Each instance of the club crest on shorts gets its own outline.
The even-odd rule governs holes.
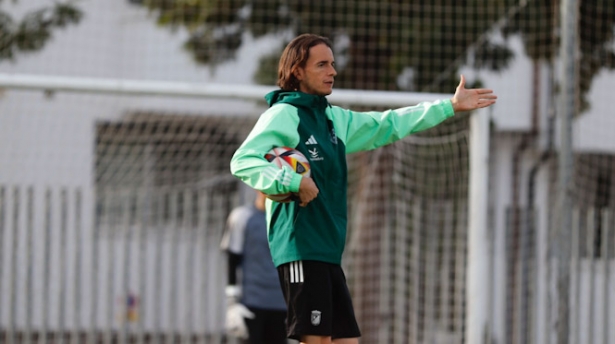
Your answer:
[[[320,324],[321,320],[321,311],[315,310],[313,310],[311,314],[311,321],[312,325],[317,326]]]

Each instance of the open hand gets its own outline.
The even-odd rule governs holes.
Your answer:
[[[455,112],[464,111],[468,111],[489,106],[496,102],[497,97],[491,89],[465,89],[465,78],[462,74],[461,77],[460,82],[452,99],[451,100],[452,105]]]

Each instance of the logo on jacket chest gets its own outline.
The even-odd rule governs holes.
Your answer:
[[[309,160],[312,161],[321,161],[325,159],[320,155],[320,154],[317,148],[315,147],[312,149],[308,148],[309,156]]]
[[[319,144],[313,134],[309,136],[309,137],[305,142],[305,144],[309,153],[309,157],[308,157],[310,161],[320,161],[324,160],[324,159],[318,149]]]
[[[324,135],[318,136],[318,140],[312,133],[305,139],[304,143],[308,152],[308,159],[311,161],[321,161],[325,160],[324,157],[329,155],[333,152],[337,150],[337,145],[338,141],[335,133],[335,129],[331,128],[330,132]]]
[[[310,136],[306,142],[305,140],[305,144],[306,146],[309,145],[314,145],[318,144],[318,143],[315,138],[314,135],[310,135]]]

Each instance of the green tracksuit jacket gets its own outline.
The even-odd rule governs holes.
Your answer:
[[[298,260],[314,260],[340,265],[346,239],[347,223],[347,175],[346,154],[373,149],[393,142],[406,136],[435,126],[454,114],[450,100],[422,103],[414,106],[380,112],[357,112],[330,105],[325,97],[295,91],[289,92],[279,90],[270,93],[265,97],[271,107],[261,115],[251,132],[235,153],[231,161],[231,172],[251,187],[267,194],[280,194],[298,191],[302,176],[287,168],[279,169],[263,157],[273,147],[287,146],[301,151],[309,160],[312,178],[319,189],[319,195],[305,207],[300,207],[299,202],[281,203],[267,201],[268,239],[275,266]]]

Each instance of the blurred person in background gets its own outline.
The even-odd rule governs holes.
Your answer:
[[[269,195],[295,193],[299,200],[287,203],[267,201],[267,212],[269,224],[269,244],[274,262],[277,268],[288,309],[287,336],[308,344],[357,344],[360,333],[341,261],[346,241],[347,221],[347,177],[346,154],[374,149],[391,143],[410,135],[436,126],[459,111],[468,111],[489,106],[495,103],[497,97],[488,89],[466,89],[463,75],[452,99],[439,100],[382,112],[357,112],[330,105],[326,98],[332,91],[336,71],[331,42],[326,37],[310,34],[304,34],[297,37],[286,46],[279,61],[278,74],[278,89],[265,96],[270,108],[261,115],[251,132],[235,153],[231,161],[231,172],[248,185]],[[284,146],[296,149],[308,158],[310,166],[310,177],[304,176],[287,167],[280,169],[267,161],[264,156],[271,148]]]
[[[286,306],[280,286],[277,271],[273,263],[268,244],[265,210],[265,196],[260,192],[256,192],[256,197],[253,204],[238,207],[232,210],[227,220],[227,226],[220,246],[228,255],[228,277],[225,291],[227,299],[227,311],[225,323],[226,330],[229,335],[242,339],[245,344],[287,344],[285,326]]]

